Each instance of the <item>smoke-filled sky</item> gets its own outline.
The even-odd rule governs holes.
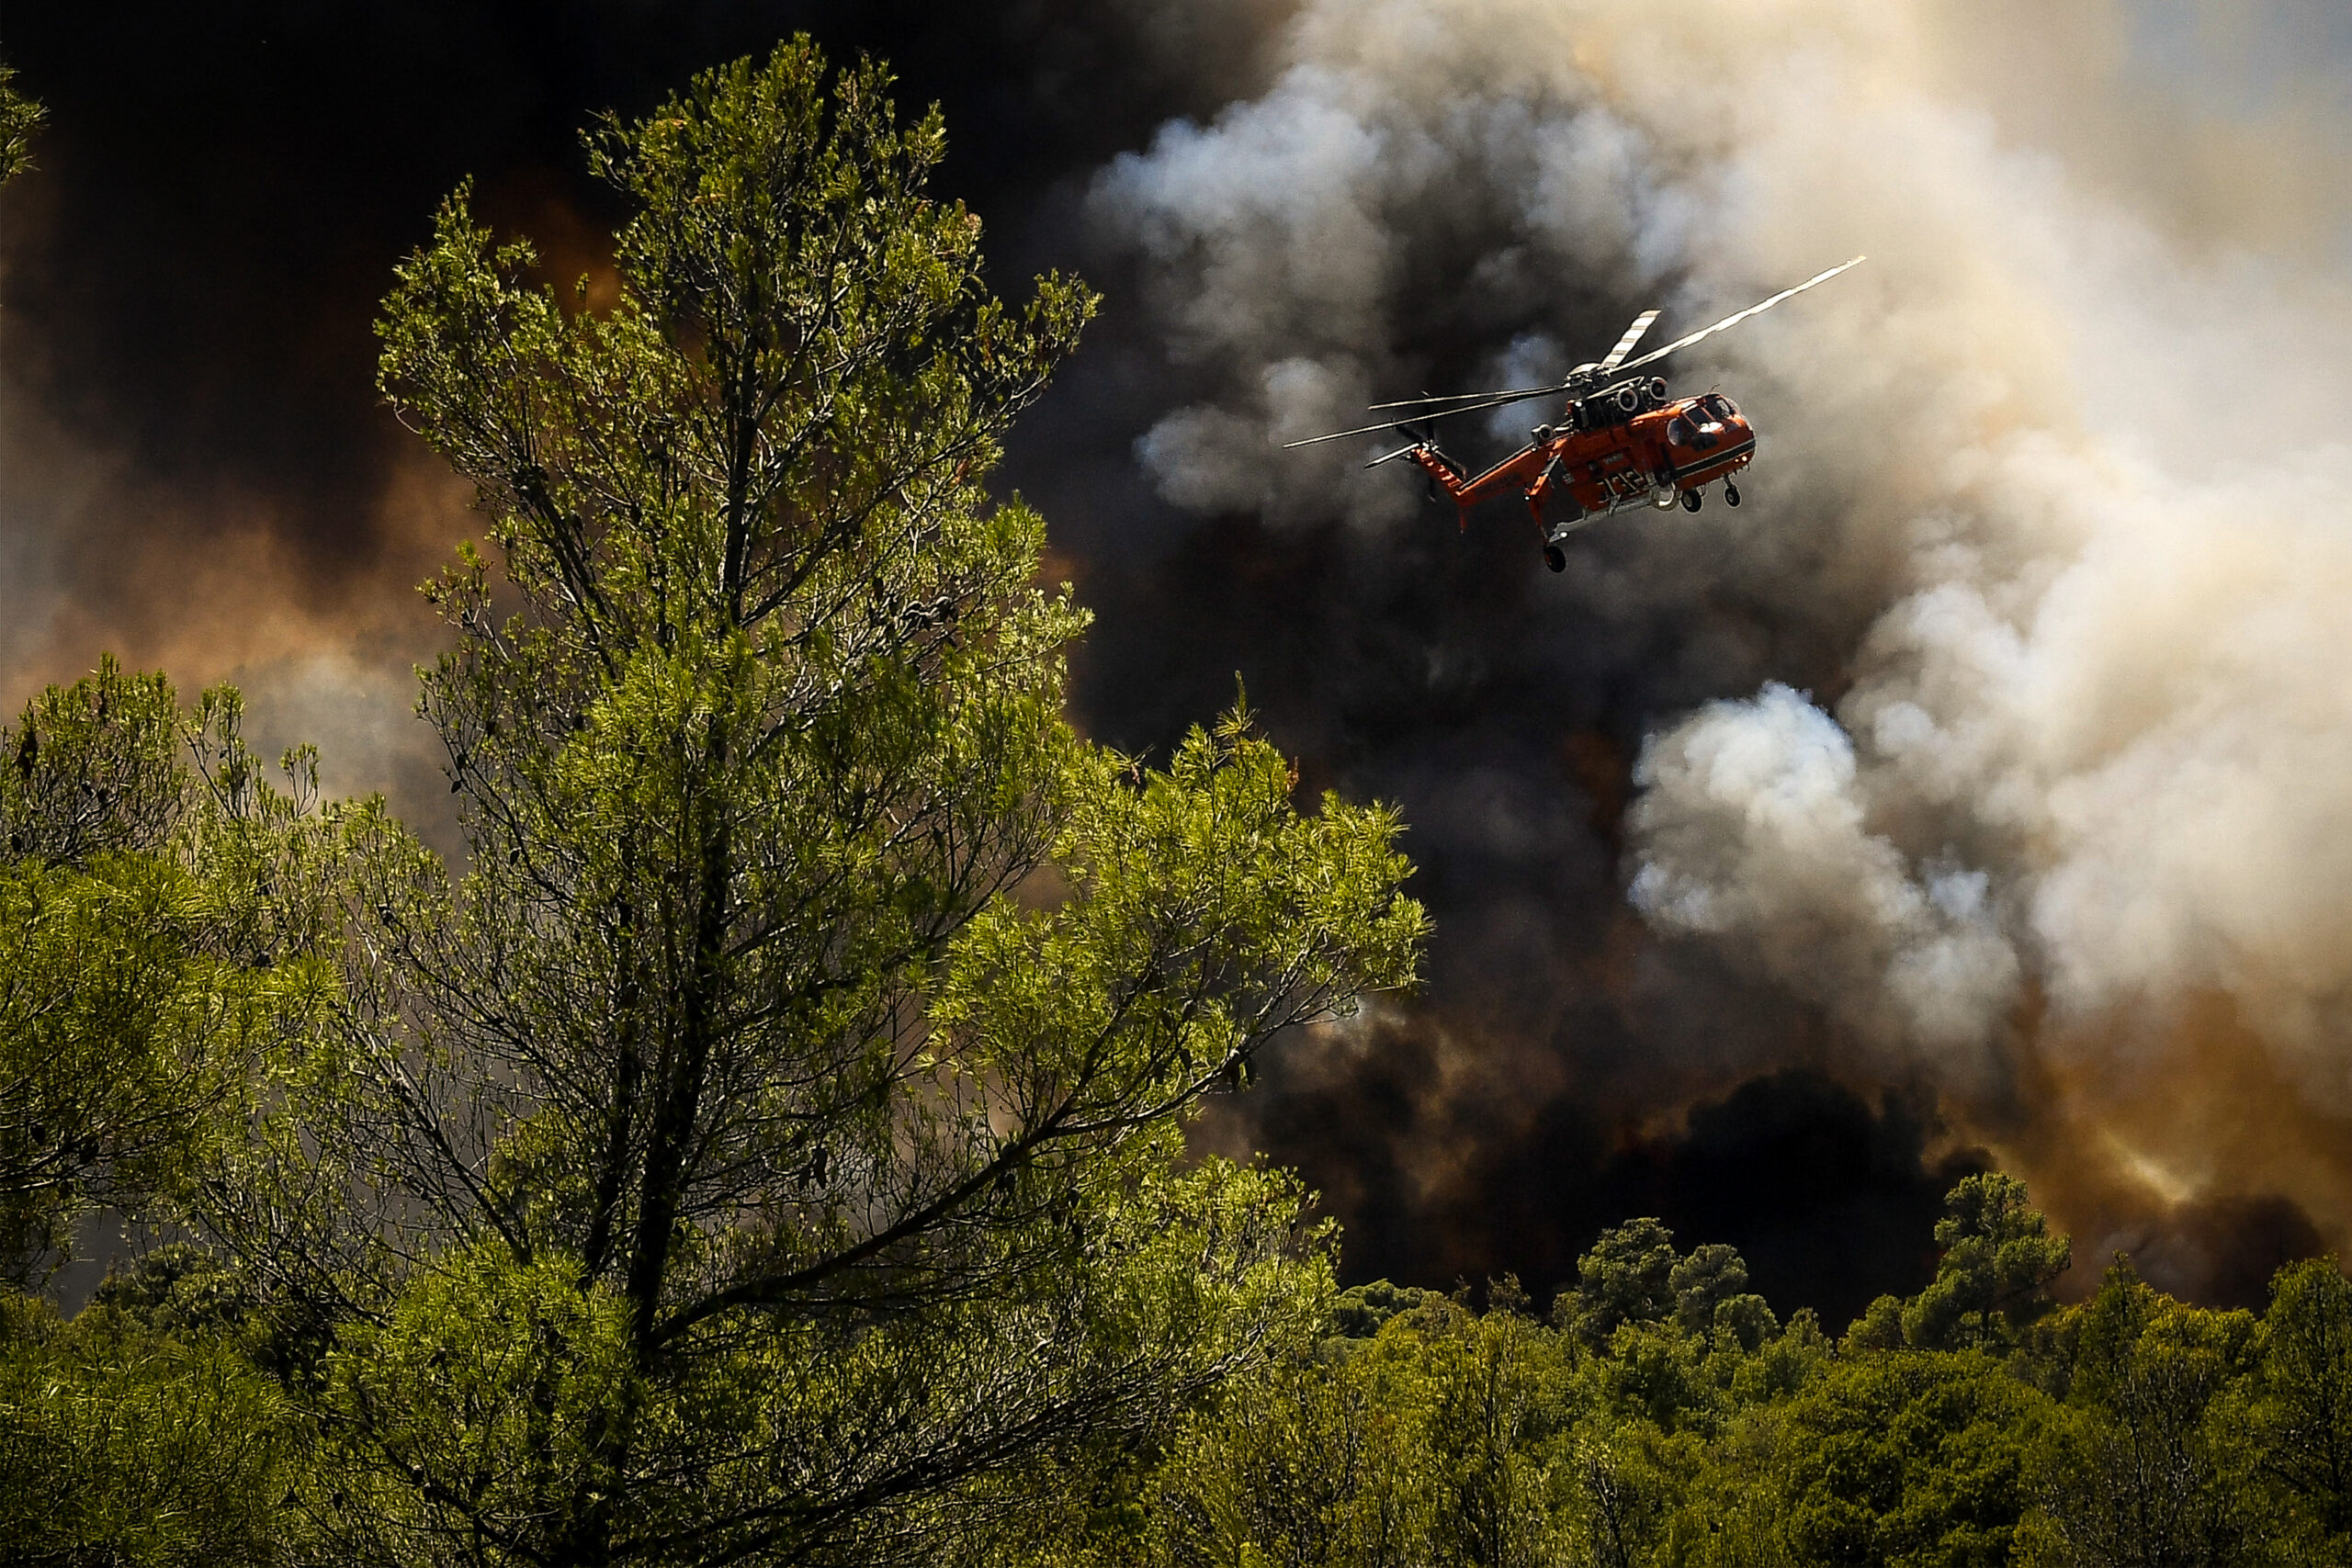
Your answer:
[[[1046,265],[1080,269],[1109,297],[1098,331],[1019,434],[1003,479],[1046,509],[1056,558],[1100,618],[1077,665],[1077,713],[1092,733],[1148,754],[1231,700],[1237,675],[1313,787],[1398,801],[1438,928],[1423,993],[1286,1051],[1202,1136],[1302,1165],[1347,1226],[1346,1273],[1443,1284],[1511,1269],[1548,1291],[1600,1225],[1639,1212],[1745,1249],[1772,1300],[1842,1315],[1920,1279],[1942,1187],[1986,1162],[2022,1174],[2075,1239],[2080,1280],[2124,1247],[2157,1282],[2207,1301],[2251,1301],[2280,1258],[2344,1244],[2352,1208],[2352,457],[2334,424],[2352,354],[2352,27],[2332,5],[1773,0],[1638,7],[1600,0],[1039,0],[995,8],[732,2],[369,6],[253,0],[239,6],[12,6],[0,48],[51,110],[39,170],[0,197],[0,680],[16,697],[115,650],[193,685],[239,680],[267,738],[318,739],[338,788],[384,788],[429,825],[441,791],[409,693],[435,634],[410,589],[472,524],[462,494],[375,400],[369,321],[437,196],[470,173],[494,221],[535,235],[560,276],[600,268],[615,214],[580,177],[572,131],[600,107],[642,112],[694,69],[806,28],[834,51],[890,57],[907,104],[942,100],[956,152],[942,182],[989,220],[1001,287]],[[1523,516],[1499,504],[1462,533],[1396,466],[1365,473],[1353,444],[1281,451],[1384,397],[1521,383],[1597,355],[1640,308],[1663,307],[1660,341],[1862,251],[1870,264],[1668,366],[1679,388],[1730,391],[1762,433],[1743,509],[1627,513],[1574,536],[1566,574],[1545,573]],[[1499,456],[1549,412],[1525,404],[1449,433],[1464,457]]]

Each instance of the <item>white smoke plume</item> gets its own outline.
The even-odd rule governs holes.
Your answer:
[[[2201,103],[2163,78],[2169,49],[2216,50],[2233,18],[2175,5],[1961,8],[1869,0],[1634,7],[1600,0],[1308,0],[1284,35],[1272,86],[1203,125],[1175,124],[1096,179],[1094,219],[1146,258],[1175,367],[1204,390],[1139,441],[1137,457],[1171,502],[1303,523],[1341,515],[1366,537],[1434,523],[1397,469],[1360,470],[1369,442],[1282,452],[1280,441],[1362,423],[1364,402],[1420,390],[1433,368],[1510,379],[1544,356],[1589,357],[1634,307],[1663,304],[1677,333],[1861,251],[1870,265],[1686,356],[1678,384],[1731,389],[1762,432],[1749,507],[1693,518],[1619,517],[1557,588],[1564,606],[1646,605],[1698,619],[1724,587],[1839,643],[1840,681],[1818,701],[1770,680],[1663,721],[1637,767],[1629,896],[1657,932],[1703,942],[1823,1008],[1884,1065],[1926,1075],[1962,1103],[2063,1091],[2148,1181],[2265,1180],[2310,1196],[2338,1177],[2217,1167],[2259,1145],[2236,1131],[2151,1164],[2120,1103],[2150,1103],[2149,1074],[2228,1071],[2214,1032],[2323,1116],[2352,1114],[2352,455],[2335,422],[2352,394],[2352,307],[2341,85],[2307,73],[2250,107],[2235,77]],[[2102,1062],[2133,1086],[2102,1099]],[[1478,526],[1526,528],[1500,504]]]
[[[1875,1038],[1910,1038],[1943,1055],[1951,1077],[1973,1070],[1967,1055],[2017,996],[2018,959],[1989,899],[1990,875],[1953,861],[1914,866],[1890,840],[1871,830],[1853,741],[1828,715],[1776,682],[1751,702],[1714,704],[1655,743],[1635,773],[1645,794],[1635,812],[1644,862],[1630,888],[1633,902],[1658,927],[1742,940],[1761,963]]]

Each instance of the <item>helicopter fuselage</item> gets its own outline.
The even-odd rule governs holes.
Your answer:
[[[1641,378],[1639,372],[1836,277],[1867,259],[1860,255],[1662,346],[1627,358],[1661,311],[1640,312],[1604,357],[1577,367],[1558,383],[1501,390],[1419,397],[1371,404],[1370,411],[1389,414],[1382,423],[1284,442],[1286,449],[1397,431],[1411,443],[1372,458],[1367,468],[1410,457],[1455,501],[1464,528],[1470,507],[1509,492],[1524,497],[1542,537],[1544,563],[1556,573],[1567,566],[1561,536],[1588,522],[1635,504],[1701,510],[1704,487],[1721,479],[1726,505],[1741,503],[1731,477],[1751,462],[1757,436],[1735,405],[1718,392],[1673,400],[1662,377]],[[1563,393],[1568,398],[1561,423],[1535,426],[1526,446],[1483,472],[1473,476],[1439,448],[1428,427],[1435,422]],[[1556,496],[1564,502],[1547,524],[1544,506]]]
[[[1506,494],[1522,495],[1547,544],[1582,524],[1638,504],[1672,506],[1679,496],[1735,474],[1752,461],[1756,434],[1730,400],[1716,392],[1677,400],[1664,397],[1662,382],[1626,384],[1572,400],[1560,424],[1536,427],[1528,445],[1475,477],[1463,471],[1430,443],[1418,444],[1409,454],[1456,502],[1465,527],[1471,507]],[[1547,524],[1546,505],[1555,502],[1555,518]]]

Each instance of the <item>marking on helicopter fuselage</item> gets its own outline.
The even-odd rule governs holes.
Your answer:
[[[1734,446],[1709,453],[1701,459],[1677,467],[1673,471],[1677,479],[1751,455],[1755,449],[1756,440],[1752,437]]]

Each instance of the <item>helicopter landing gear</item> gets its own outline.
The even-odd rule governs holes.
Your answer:
[[[1688,513],[1695,513],[1701,510],[1702,503],[1702,496],[1700,491],[1693,489],[1681,492],[1680,502],[1682,509]]]
[[[1726,505],[1736,508],[1741,504],[1741,495],[1736,484],[1726,479],[1724,497]]]
[[[1549,570],[1555,573],[1564,572],[1566,563],[1566,558],[1564,551],[1558,545],[1548,543],[1543,547],[1544,559]]]

